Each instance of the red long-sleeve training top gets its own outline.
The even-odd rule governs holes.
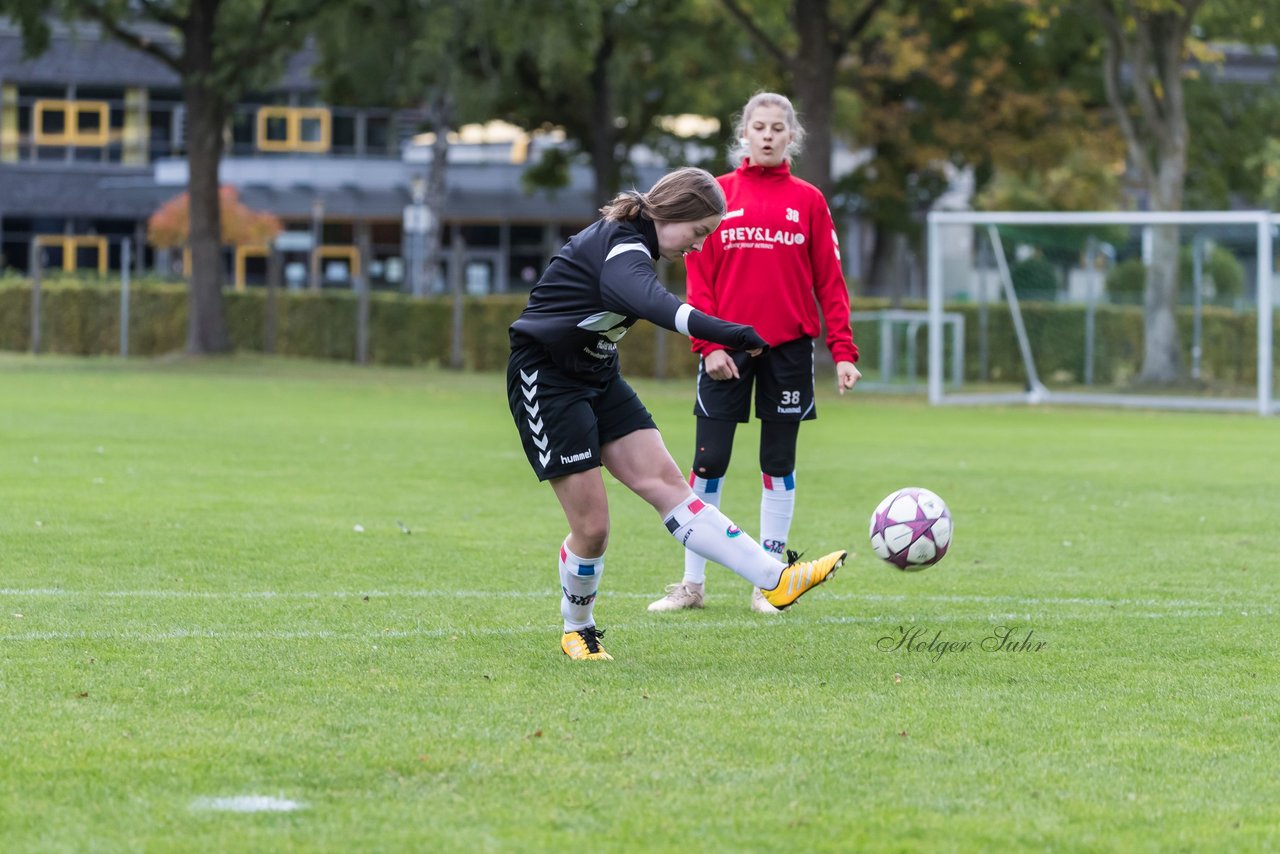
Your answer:
[[[736,171],[717,177],[727,197],[727,213],[718,230],[709,237],[701,253],[687,254],[687,301],[695,308],[725,320],[752,325],[773,347],[802,337],[817,338],[821,332],[818,305],[827,326],[826,343],[835,361],[857,361],[858,351],[851,337],[849,295],[840,265],[838,240],[828,205],[818,188],[792,175],[787,162],[775,167],[754,166],[745,161]],[[702,356],[724,347],[720,344],[694,338],[691,349]]]

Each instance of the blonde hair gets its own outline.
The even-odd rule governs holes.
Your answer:
[[[777,93],[761,91],[753,95],[743,108],[737,119],[734,129],[734,139],[729,150],[729,162],[736,168],[749,153],[749,146],[746,141],[746,127],[751,115],[757,108],[770,106],[782,108],[791,138],[784,153],[785,159],[790,161],[802,151],[806,133],[791,102],[786,96]]]
[[[722,190],[715,178],[707,171],[696,167],[684,167],[670,172],[659,179],[646,194],[633,190],[620,193],[600,210],[601,215],[607,220],[633,220],[643,214],[654,220],[668,222],[693,222],[712,215],[723,216],[728,207]]]

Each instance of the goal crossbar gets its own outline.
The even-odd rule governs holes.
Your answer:
[[[1066,404],[1109,405],[1136,408],[1254,411],[1265,417],[1276,413],[1272,390],[1273,298],[1272,278],[1275,265],[1272,231],[1280,222],[1280,216],[1267,211],[1095,212],[981,212],[933,211],[927,216],[928,392],[930,404],[968,403],[981,404],[1053,402]],[[940,232],[943,227],[956,225],[987,226],[994,236],[996,225],[1120,225],[1143,226],[1178,225],[1253,225],[1256,237],[1257,257],[1255,284],[1257,311],[1257,389],[1255,398],[1196,399],[1173,396],[1125,394],[1100,394],[1050,391],[1039,382],[1017,302],[1008,273],[1007,259],[996,235],[992,242],[1029,380],[1026,392],[999,394],[947,393],[943,384],[943,336],[944,288]]]

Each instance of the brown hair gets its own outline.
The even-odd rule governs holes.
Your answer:
[[[791,101],[785,96],[777,93],[761,91],[755,94],[749,99],[738,118],[734,127],[734,140],[729,150],[730,164],[736,167],[749,153],[749,147],[746,142],[746,127],[751,115],[757,108],[768,106],[781,108],[785,116],[787,126],[792,135],[785,152],[785,156],[788,161],[801,152],[806,132],[799,120]]]
[[[659,179],[647,193],[628,191],[618,194],[611,202],[600,209],[601,216],[610,220],[633,220],[643,214],[654,220],[669,222],[693,222],[712,215],[723,216],[727,209],[725,197],[717,181],[708,171],[694,167],[684,167],[670,172]]]

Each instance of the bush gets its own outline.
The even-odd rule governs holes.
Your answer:
[[[1244,293],[1245,271],[1243,266],[1231,251],[1221,246],[1214,246],[1204,260],[1203,277],[1207,286],[1204,295],[1207,300],[1211,294],[1216,301],[1230,304]],[[1193,247],[1184,245],[1180,253],[1180,295],[1183,301],[1189,303],[1193,301],[1194,270]]]
[[[1206,258],[1203,274],[1207,285],[1211,284],[1212,290],[1206,288],[1205,297],[1229,305],[1244,292],[1245,271],[1243,266],[1231,251],[1216,245]],[[1131,258],[1117,265],[1107,274],[1106,287],[1112,302],[1116,304],[1139,305],[1143,303],[1146,279],[1146,268],[1141,259]],[[1193,301],[1193,264],[1192,247],[1184,245],[1179,253],[1179,294],[1181,302],[1187,304]]]
[[[377,364],[447,364],[452,350],[452,304],[449,297],[419,300],[396,294],[373,294],[370,299],[369,359]],[[41,351],[85,355],[112,355],[119,351],[119,288],[54,280],[42,287]],[[357,299],[349,291],[278,291],[275,304],[274,353],[320,359],[354,360]],[[1079,381],[1084,360],[1083,307],[1035,302],[1022,308],[1041,376]],[[130,354],[143,357],[181,350],[186,340],[187,296],[184,286],[148,284],[130,289]],[[1231,383],[1253,383],[1256,379],[1256,315],[1209,306],[1203,312],[1205,351],[1202,376]],[[526,294],[468,298],[464,304],[463,352],[465,368],[484,371],[502,370],[508,354],[507,327],[525,306]],[[1099,383],[1124,383],[1137,373],[1142,355],[1143,313],[1139,306],[1099,306],[1093,378]],[[947,308],[965,314],[967,380],[1024,380],[1024,371],[1009,312],[1002,306],[988,306],[987,377],[980,376],[979,305],[957,304]],[[697,366],[686,337],[639,322],[618,345],[625,372],[632,376],[686,379],[695,375]],[[267,326],[267,292],[257,289],[223,295],[229,336],[239,350],[264,351]],[[0,350],[30,350],[30,285],[26,281],[0,281]],[[861,320],[854,326],[864,373],[877,371],[880,346],[878,323]],[[1144,272],[1140,261],[1119,266],[1136,282],[1139,300]],[[854,307],[865,312],[888,307],[883,300],[859,300]],[[1191,312],[1183,308],[1177,318],[1185,340],[1189,340]]]
[[[1015,263],[1010,269],[1010,276],[1015,292],[1019,299],[1033,301],[1055,301],[1058,289],[1058,281],[1056,271],[1052,263],[1039,256],[1035,256]]]
[[[1132,258],[1119,263],[1108,272],[1106,279],[1106,289],[1112,303],[1123,305],[1141,305],[1144,298],[1146,275],[1146,267],[1140,258]]]

